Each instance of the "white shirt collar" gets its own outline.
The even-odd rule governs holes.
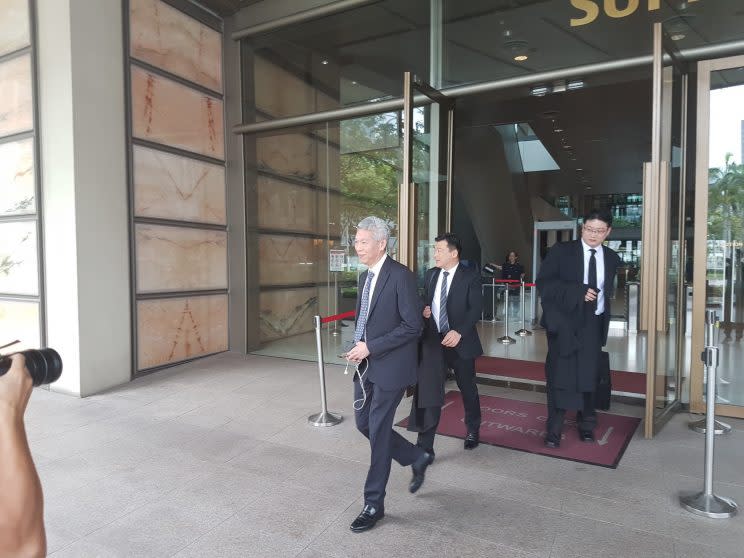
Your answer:
[[[385,253],[384,253],[380,260],[373,266],[369,269],[374,275],[376,278],[379,274],[382,266],[387,258],[387,254]]]
[[[585,253],[589,251],[589,250],[593,248],[587,244],[582,238],[581,240],[582,246]],[[601,254],[602,252],[602,244],[601,244],[595,249],[597,254]]]

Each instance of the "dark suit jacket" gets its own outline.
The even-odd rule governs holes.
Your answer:
[[[459,333],[463,336],[458,345],[454,348],[459,358],[466,359],[474,358],[483,354],[483,350],[476,327],[481,317],[482,303],[481,277],[478,269],[466,268],[460,264],[451,280],[447,302],[447,312],[450,329]],[[425,284],[424,301],[425,305],[431,306],[434,296],[440,296],[435,292],[441,268],[435,267],[428,270],[425,277]],[[437,326],[433,316],[427,322],[426,327],[432,328],[436,332]]]
[[[416,372],[418,356],[418,342],[423,326],[423,321],[420,303],[417,293],[415,276],[409,269],[388,256],[382,266],[373,292],[367,319],[365,340],[370,354],[368,358],[369,364],[366,374],[366,378],[384,390],[390,391],[407,387],[416,383]],[[366,272],[360,276],[356,311],[359,316],[361,295],[367,276]]]
[[[543,312],[541,324],[549,334],[558,335],[561,354],[567,354],[577,349],[574,333],[582,326],[584,314],[582,310],[587,287],[584,283],[584,269],[583,248],[581,240],[558,243],[551,248],[541,266],[537,281],[537,286],[540,293]],[[606,344],[608,334],[611,300],[614,290],[614,280],[617,268],[622,261],[615,251],[603,245],[604,265],[604,291],[605,319],[601,338],[602,345]]]

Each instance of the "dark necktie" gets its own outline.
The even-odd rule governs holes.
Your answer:
[[[588,286],[596,290],[598,282],[597,281],[597,270],[596,253],[596,249],[592,248],[589,250],[591,254],[589,259],[588,274]]]
[[[439,329],[440,333],[446,333],[449,331],[449,327],[447,309],[447,280],[449,273],[448,271],[444,271],[440,294],[439,323]]]
[[[373,271],[369,271],[363,288],[359,314],[356,325],[354,337],[354,341],[355,343],[361,340],[364,336],[365,329],[367,320],[369,307],[371,282],[374,275]]]

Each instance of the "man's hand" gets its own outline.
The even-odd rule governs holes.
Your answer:
[[[429,318],[430,318],[432,314],[431,307],[429,306],[425,306],[423,310],[423,317],[428,319]]]
[[[584,299],[587,302],[591,302],[596,300],[598,296],[598,292],[595,289],[589,288],[586,293]]]
[[[454,330],[450,330],[443,339],[441,343],[443,346],[452,348],[456,347],[459,343],[461,339],[462,335]]]
[[[359,363],[370,354],[370,353],[365,342],[359,341],[347,354],[347,359],[355,363]]]
[[[12,363],[7,373],[0,377],[0,411],[10,413],[17,419],[22,419],[33,388],[32,380],[25,368],[25,357],[21,354],[15,354],[11,356]]]

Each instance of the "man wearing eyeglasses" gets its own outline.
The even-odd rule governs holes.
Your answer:
[[[547,331],[548,351],[545,367],[546,372],[548,417],[546,428],[545,446],[558,449],[561,442],[564,417],[567,410],[576,410],[579,440],[593,444],[597,419],[594,402],[601,350],[607,341],[614,276],[621,260],[617,253],[603,244],[611,231],[612,217],[608,210],[592,210],[584,216],[580,240],[556,244],[551,248],[541,266],[537,280],[543,311],[541,324]]]

